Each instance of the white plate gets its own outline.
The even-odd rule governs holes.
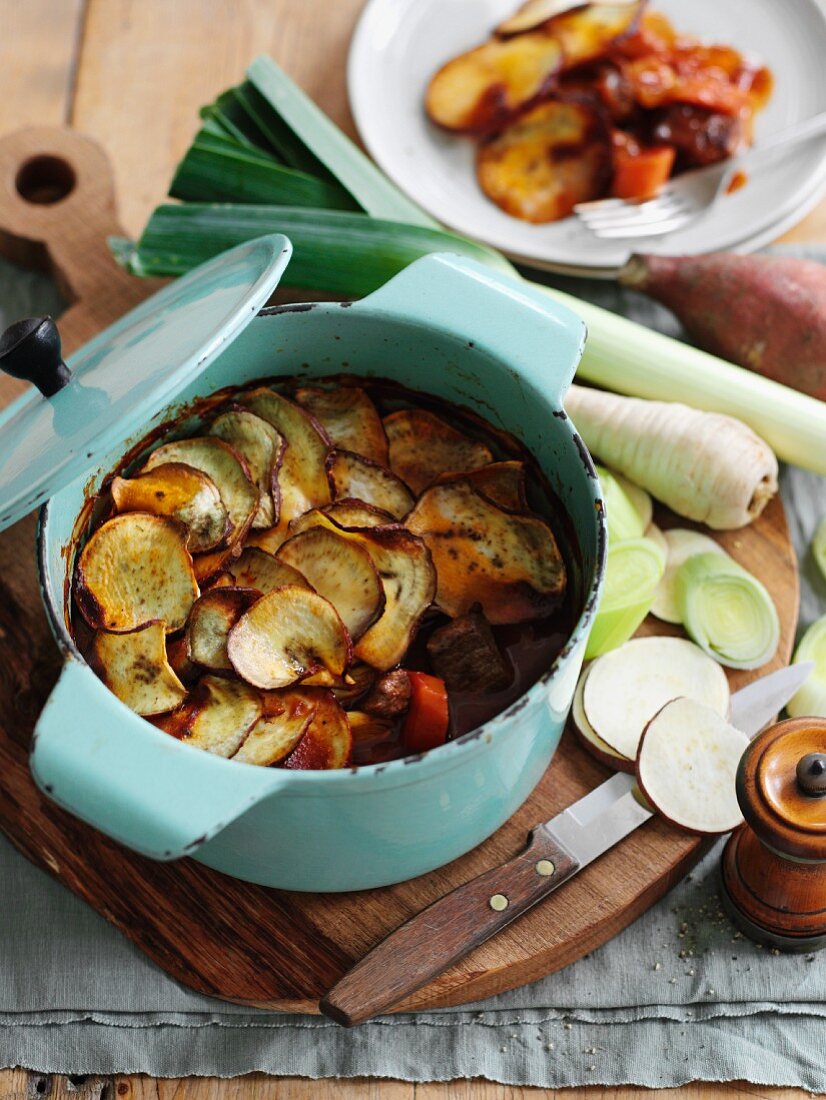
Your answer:
[[[485,40],[491,28],[517,6],[517,0],[369,0],[352,40],[348,69],[349,100],[360,133],[373,158],[399,187],[444,225],[499,248],[511,257],[537,266],[611,276],[633,249],[633,243],[596,240],[574,217],[537,227],[510,217],[485,198],[475,181],[473,142],[449,136],[429,123],[422,108],[424,92],[432,72],[456,54]],[[703,39],[727,43],[766,61],[775,76],[775,89],[767,108],[757,116],[756,140],[826,109],[826,80],[822,79],[826,50],[826,14],[819,0],[795,0],[793,6],[774,0],[653,0],[652,6],[668,15],[679,29]],[[744,187],[719,203],[711,213],[680,232],[645,240],[645,251],[687,255],[721,248],[746,251],[766,243],[800,218],[826,189],[826,143],[823,139],[780,156],[777,163],[763,168]]]

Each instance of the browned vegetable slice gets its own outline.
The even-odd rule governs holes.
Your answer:
[[[504,40],[493,40],[451,60],[433,76],[427,90],[425,104],[427,112],[432,121],[448,130],[460,132],[488,132],[496,130],[509,121],[515,114],[547,93],[563,63],[563,52],[560,41],[539,31]]]
[[[280,498],[279,530],[287,526],[290,520],[311,508],[328,504],[332,499],[324,465],[331,446],[318,421],[299,405],[265,386],[239,396],[240,403],[272,425],[286,441],[286,446],[278,473],[278,487]]]
[[[260,693],[244,683],[224,677],[206,675],[198,682],[182,709],[155,723],[167,732],[193,746],[223,757],[231,757],[236,754],[251,730],[262,714],[263,706]]]
[[[515,511],[525,510],[527,506],[526,485],[526,474],[523,461],[509,460],[489,464],[472,471],[456,474],[445,474],[436,479],[437,485],[460,479],[467,480],[480,492],[501,507]]]
[[[555,16],[574,8],[580,8],[586,5],[587,0],[525,0],[513,14],[509,16],[495,28],[495,33],[501,37],[508,37],[536,29],[546,23]]]
[[[351,682],[341,687],[333,687],[333,695],[346,710],[353,706],[370,691],[376,679],[376,671],[364,662],[353,661],[348,669],[347,679]]]
[[[217,587],[200,596],[191,609],[187,625],[188,655],[193,662],[213,672],[233,671],[227,653],[227,640],[229,632],[244,612],[261,596],[260,592],[247,588]]]
[[[84,547],[77,561],[74,578],[74,595],[79,610],[91,627],[118,633],[128,632],[155,620],[164,620],[166,633],[173,633],[183,627],[190,609],[199,592],[186,542],[186,530],[179,522],[168,518],[139,512],[131,512],[113,517],[94,532]]]
[[[192,684],[201,674],[203,670],[194,665],[189,658],[187,637],[185,633],[171,639],[167,639],[166,651],[168,662],[179,679],[186,684]]]
[[[359,500],[351,499],[340,499],[325,507],[322,511],[341,526],[347,528],[373,527],[395,522],[395,517],[382,509]]]
[[[591,3],[556,16],[544,27],[544,31],[560,42],[564,56],[563,69],[567,69],[602,57],[611,44],[636,29],[647,0],[634,0],[627,2],[616,1],[607,3]]]
[[[186,696],[186,689],[167,660],[164,623],[152,622],[141,628],[127,633],[114,634],[102,631],[96,632],[88,657],[90,666],[117,697],[139,715],[154,715],[169,711],[180,705]]]
[[[296,398],[322,425],[334,446],[360,455],[386,466],[388,459],[388,445],[381,418],[375,405],[362,388],[351,386],[340,386],[334,389],[325,389],[318,387],[306,387],[296,390]]]
[[[285,443],[283,438],[273,425],[249,410],[231,408],[217,416],[210,428],[210,433],[226,442],[246,463],[252,480],[259,492],[259,504],[252,523],[253,528],[266,528],[277,524],[279,499],[278,486],[278,471],[284,453]]]
[[[423,494],[407,521],[410,531],[420,536],[431,551],[437,574],[436,605],[453,618],[469,613],[474,604],[479,603],[486,619],[492,624],[515,623],[543,617],[559,606],[564,594],[566,582],[565,566],[553,533],[547,523],[537,517],[513,513],[498,507],[481,494],[467,481],[458,480],[450,483],[434,486]]]
[[[279,525],[269,528],[251,532],[246,541],[246,547],[259,549],[273,556],[280,546],[290,537],[293,532],[290,525],[285,525],[282,521]]]
[[[385,467],[361,456],[344,450],[332,451],[328,459],[328,474],[335,499],[357,499],[389,513],[398,520],[409,512],[415,502],[413,495],[402,480]]]
[[[312,695],[315,711],[309,726],[293,751],[283,762],[283,767],[298,770],[325,770],[345,767],[349,763],[352,749],[352,735],[347,716],[330,691],[319,689],[311,691],[307,689],[306,695]]]
[[[258,493],[250,478],[248,469],[243,461],[233,449],[223,441],[212,437],[194,437],[166,443],[152,453],[143,466],[143,470],[152,470],[165,463],[183,463],[207,475],[215,484],[228,513],[232,529],[227,537],[231,543],[246,535],[258,505]]]
[[[132,478],[114,477],[111,486],[112,499],[118,513],[147,512],[179,520],[187,528],[189,548],[193,553],[207,551],[217,546],[231,529],[228,513],[215,483],[203,472],[182,463],[171,462],[159,465]]]
[[[465,615],[459,616],[433,632],[427,640],[427,650],[435,674],[443,680],[449,691],[486,693],[504,690],[513,682],[514,673],[509,663],[500,651],[490,626],[477,607]]]
[[[309,587],[303,575],[296,569],[260,548],[247,546],[237,560],[232,563],[231,568],[232,576],[239,587],[252,588],[265,595],[275,589],[289,584]]]
[[[351,657],[351,641],[338,613],[328,601],[314,592],[296,585],[287,585],[273,591],[256,602],[239,620],[229,633],[228,652],[231,663],[241,677],[255,686],[270,690],[288,686],[309,675],[324,670],[339,678],[344,672]]]
[[[299,689],[289,689],[278,692],[266,692],[262,694],[263,712],[253,726],[234,758],[238,761],[266,767],[280,763],[296,746],[307,730],[314,717],[318,703],[311,691]]]
[[[611,176],[611,147],[607,128],[596,110],[582,102],[551,101],[535,107],[494,137],[481,144],[477,154],[477,178],[484,193],[507,213],[531,223],[544,223],[567,217],[577,203],[595,200],[604,193]]]
[[[406,483],[415,494],[421,493],[435,478],[444,473],[469,471],[492,462],[493,456],[485,444],[468,437],[429,411],[421,409],[402,409],[387,416],[384,421],[389,443],[391,470]]]
[[[319,526],[297,534],[282,545],[277,554],[278,560],[298,570],[315,591],[331,603],[340,616],[352,639],[356,641],[381,614],[385,603],[384,589],[376,568],[367,550],[355,540],[348,539],[328,528]]]

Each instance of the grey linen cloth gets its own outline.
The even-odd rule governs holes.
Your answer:
[[[798,1086],[826,1093],[826,955],[786,956],[752,945],[733,928],[721,910],[717,890],[718,848],[661,903],[604,947],[562,971],[536,983],[465,1008],[381,1018],[348,1032],[321,1018],[254,1011],[194,994],[171,980],[103,919],[0,839],[0,1064],[56,1073],[147,1073],[155,1076],[236,1075],[256,1070],[278,1075],[395,1077],[410,1081],[437,1081],[479,1076],[507,1084],[557,1087],[587,1084],[670,1087],[694,1080],[719,1081],[745,1079],[758,1084]],[[803,565],[802,627],[826,611],[826,589],[807,550],[816,521],[826,512],[826,482],[798,470],[783,471],[783,492],[794,540]],[[0,263],[0,324],[28,313],[59,309],[54,290],[41,278]],[[612,285],[560,279],[558,285],[675,335],[678,327],[666,312]]]

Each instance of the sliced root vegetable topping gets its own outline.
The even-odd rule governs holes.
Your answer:
[[[589,669],[585,669],[581,675],[576,688],[572,705],[571,716],[574,729],[586,751],[601,763],[617,770],[633,774],[635,770],[635,761],[619,753],[600,737],[592,727],[585,713],[583,702],[584,688]]]
[[[281,546],[277,554],[278,560],[297,570],[317,593],[329,601],[339,614],[353,641],[357,641],[380,615],[385,605],[384,589],[377,570],[367,550],[359,543],[320,525],[295,535]]]
[[[74,592],[77,605],[86,622],[94,628],[121,633],[133,630],[155,620],[163,620],[168,634],[183,627],[190,609],[199,594],[191,557],[186,547],[186,529],[175,520],[139,512],[130,512],[112,518],[95,531],[84,547],[77,561],[74,578]]]
[[[347,715],[350,726],[354,746],[364,749],[369,749],[388,740],[393,730],[394,721],[390,719],[385,719],[363,712],[350,710]]]
[[[524,463],[516,459],[488,464],[466,472],[441,474],[433,484],[442,484],[457,480],[466,480],[491,501],[503,508],[513,511],[527,511],[526,476]]]
[[[362,501],[391,514],[395,519],[401,519],[410,511],[415,502],[413,495],[402,480],[385,467],[354,453],[337,450],[331,453],[328,462],[328,474],[335,499],[354,499]]]
[[[721,667],[694,644],[684,639],[667,637],[636,638],[596,660],[590,668],[583,690],[583,705],[586,717],[595,732],[617,752],[634,760],[645,725],[666,703],[678,697],[686,697],[702,701],[723,718],[729,714],[730,693],[727,678]]]
[[[617,647],[630,639],[650,610],[665,568],[665,556],[655,542],[645,537],[610,544],[606,562],[605,586],[589,637],[586,652],[587,659],[599,656]]]
[[[90,666],[117,697],[139,715],[156,715],[172,710],[181,704],[186,696],[186,690],[168,661],[165,642],[165,630],[163,622],[154,622],[128,633],[113,634],[102,631],[96,632],[88,658]]]
[[[173,639],[167,639],[166,652],[168,662],[178,678],[185,684],[192,684],[201,675],[203,670],[193,664],[189,657],[188,648],[188,642],[185,634],[181,634]]]
[[[359,703],[371,690],[376,680],[377,674],[375,669],[363,662],[356,660],[348,668],[348,678],[351,682],[341,687],[333,687],[333,694],[343,708],[347,710]]]
[[[675,528],[663,533],[667,551],[665,572],[657,588],[651,610],[654,615],[664,621],[677,624],[681,622],[681,613],[677,603],[676,590],[676,577],[684,562],[693,555],[704,553],[712,553],[727,556],[722,546],[710,537],[694,530]]]
[[[644,530],[650,520],[650,514],[645,521],[626,490],[630,483],[620,479],[604,467],[597,465],[596,470],[599,478],[606,509],[606,518],[610,543],[616,543],[628,539],[636,539],[643,536]]]
[[[229,658],[238,675],[251,684],[267,690],[285,687],[324,669],[336,677],[341,677],[350,659],[351,645],[349,636],[338,614],[330,603],[312,591],[293,585],[286,585],[273,591],[259,600],[243,615],[230,632],[228,642]]]
[[[347,716],[330,691],[319,689],[311,692],[308,688],[305,694],[313,696],[315,711],[309,726],[295,748],[283,762],[282,766],[289,769],[313,770],[341,769],[349,764],[352,750],[352,735]]]
[[[289,689],[279,692],[266,692],[262,694],[263,712],[234,756],[235,760],[266,767],[278,764],[291,753],[307,730],[315,715],[317,704],[314,692],[301,689]]]
[[[567,585],[565,566],[553,533],[547,523],[533,516],[515,514],[501,509],[483,496],[465,479],[431,487],[425,492],[405,522],[409,530],[422,538],[432,554],[437,576],[436,605],[452,618],[467,613],[476,603],[480,604],[486,619],[492,624],[515,623],[543,617],[560,605]]]
[[[233,671],[227,653],[227,640],[229,632],[244,612],[261,596],[260,592],[246,588],[218,587],[202,595],[195,603],[190,611],[187,628],[188,655],[193,662],[213,672]]]
[[[502,37],[508,37],[536,29],[549,21],[552,17],[557,16],[573,8],[579,8],[586,4],[588,0],[525,0],[514,13],[501,22],[495,29],[495,33]]]
[[[427,89],[425,104],[427,113],[433,122],[449,130],[461,132],[488,132],[496,130],[506,123],[520,110],[546,92],[563,63],[563,52],[559,41],[540,32],[523,34],[506,40],[493,40],[451,60],[434,75]]]
[[[554,16],[544,29],[561,43],[564,56],[564,66],[566,70],[601,57],[613,42],[635,29],[647,0],[633,0],[629,3],[621,0],[606,3],[589,3],[578,9]]]
[[[282,460],[285,444],[283,438],[272,424],[246,409],[229,409],[218,416],[211,424],[210,433],[228,443],[245,462],[259,493],[259,503],[253,521],[253,528],[265,528],[273,526],[278,522],[278,471]]]
[[[721,834],[736,828],[743,820],[736,794],[736,775],[739,762],[749,742],[748,736],[725,721],[716,710],[690,698],[677,698],[667,704],[648,722],[640,744],[636,778],[647,801],[672,824],[684,830],[704,834]]]
[[[600,114],[587,103],[550,101],[533,108],[498,134],[481,144],[477,153],[476,171],[479,184],[485,194],[505,212],[528,222],[540,224],[567,217],[577,203],[592,201],[602,196],[611,177],[611,148],[608,130]]]
[[[323,509],[324,513],[341,527],[348,528],[372,527],[395,523],[395,517],[388,512],[362,501],[353,499],[340,499]]]
[[[675,590],[682,623],[692,640],[714,659],[731,668],[746,669],[759,668],[775,655],[780,639],[780,624],[776,608],[770,595],[760,581],[727,555],[710,553],[690,556],[677,572]]]
[[[278,549],[293,533],[289,524],[282,523],[271,528],[255,530],[251,532],[245,543],[246,547],[260,549],[273,556]]]
[[[114,477],[111,486],[112,499],[118,513],[145,512],[176,519],[185,525],[188,535],[188,547],[194,553],[210,550],[220,544],[231,529],[228,514],[215,483],[201,471],[181,463],[169,463],[160,465],[133,478]]]
[[[262,713],[261,694],[244,683],[218,676],[205,676],[199,681],[181,710],[157,723],[161,728],[193,746],[220,756],[229,757],[235,755]]]
[[[385,466],[388,462],[388,444],[381,418],[373,402],[360,387],[340,386],[331,390],[315,387],[307,387],[296,390],[296,398],[321,424],[335,447],[360,455]]]
[[[432,413],[419,409],[404,409],[390,414],[383,420],[389,443],[390,469],[406,483],[415,494],[419,494],[441,474],[465,472],[490,464],[493,456],[486,445],[464,435]]]
[[[786,709],[791,718],[809,716],[826,718],[826,615],[813,623],[805,632],[794,654],[794,663],[813,662],[815,666],[808,679],[789,702]]]
[[[284,526],[291,520],[311,508],[332,502],[325,466],[330,444],[318,421],[299,405],[265,386],[239,396],[239,402],[273,426],[287,442],[278,473],[278,488],[280,496],[279,526]]]
[[[229,542],[236,542],[246,535],[258,505],[258,492],[252,481],[246,464],[230,446],[217,438],[203,437],[195,437],[166,443],[154,451],[145,462],[143,470],[148,471],[168,463],[182,463],[207,475],[216,486],[229,516],[231,527],[228,537]]]
[[[232,576],[239,587],[255,589],[263,595],[286,585],[294,585],[310,587],[302,574],[296,569],[263,550],[248,546],[231,566]]]

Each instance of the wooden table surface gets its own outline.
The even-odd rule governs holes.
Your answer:
[[[364,0],[0,0],[0,134],[30,124],[70,124],[97,139],[107,150],[115,168],[122,223],[129,233],[138,234],[151,208],[162,198],[173,168],[197,127],[197,108],[241,77],[248,62],[259,53],[270,53],[337,123],[354,133],[345,93],[345,58],[351,32]],[[481,1081],[420,1085],[383,1081],[311,1081],[254,1075],[225,1082],[217,1079],[153,1080],[145,1077],[71,1078],[9,1070],[0,1072],[0,1100],[70,1097],[77,1100],[293,1100],[312,1096],[313,1100],[499,1100],[553,1096],[551,1090],[512,1088]],[[742,1085],[692,1085],[667,1093],[678,1100],[693,1100],[713,1096],[803,1100],[807,1092]],[[783,239],[800,242],[826,240],[826,201]],[[565,1090],[565,1100],[629,1100],[642,1097],[644,1090],[591,1088]]]

